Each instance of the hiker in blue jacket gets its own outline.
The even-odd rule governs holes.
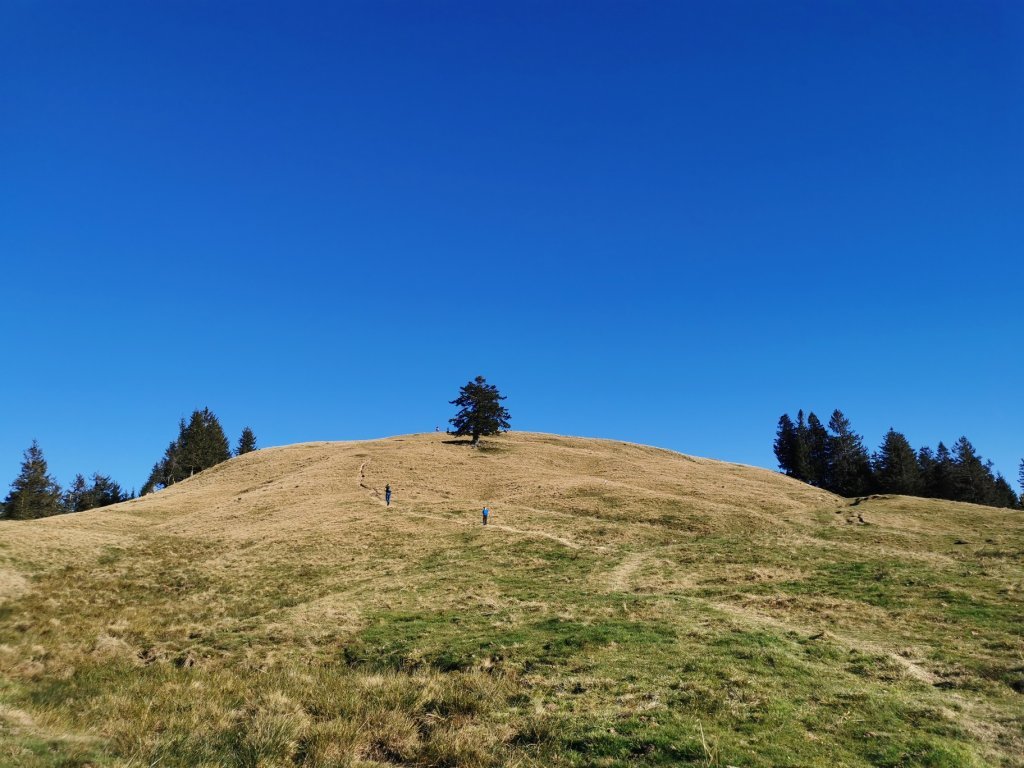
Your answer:
[[[387,484],[385,490],[385,497],[386,505],[390,507],[391,493],[391,488],[390,484]]]
[[[482,523],[485,527],[488,523],[488,520],[490,512],[489,508],[485,506],[482,511]]]

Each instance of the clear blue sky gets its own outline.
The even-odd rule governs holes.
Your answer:
[[[59,481],[98,470],[137,488],[191,409],[209,405],[233,439],[250,423],[262,445],[384,436],[444,426],[459,385],[481,373],[507,393],[513,428],[636,440],[704,456],[774,467],[771,442],[783,411],[843,409],[873,449],[891,424],[918,446],[965,435],[1012,481],[1024,449],[1021,340],[1024,237],[1024,5],[1017,2],[418,2],[74,2],[13,0],[0,6],[0,341],[0,494],[17,473],[22,451],[37,437]]]

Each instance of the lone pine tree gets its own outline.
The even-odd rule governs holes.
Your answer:
[[[48,473],[47,463],[37,442],[33,441],[30,447],[24,452],[21,470],[17,478],[12,482],[10,492],[3,504],[4,516],[10,519],[34,519],[59,514],[63,511],[61,488]]]
[[[487,436],[508,430],[510,414],[500,403],[507,398],[500,394],[496,386],[487,384],[483,376],[477,376],[474,380],[461,387],[459,397],[449,403],[461,408],[450,421],[454,429],[451,433],[457,436],[472,436],[472,445],[477,445],[481,436]]]
[[[239,456],[256,450],[256,438],[253,431],[249,426],[243,428],[238,444],[236,448],[235,454]]]

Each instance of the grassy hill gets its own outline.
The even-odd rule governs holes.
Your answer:
[[[670,766],[1024,766],[1024,513],[902,497],[845,500],[773,473],[619,442],[512,432],[477,451],[435,433],[364,442],[303,444],[246,454],[159,493],[114,507],[28,523],[0,522],[0,765],[35,766]],[[478,512],[487,503],[493,524],[482,529]],[[391,508],[382,505],[384,483],[395,489]]]

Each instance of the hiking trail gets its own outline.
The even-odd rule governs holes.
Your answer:
[[[529,537],[539,537],[554,541],[570,549],[579,550],[580,546],[577,542],[542,531],[530,530],[489,522],[487,526],[480,525],[474,522],[451,517],[410,510],[401,511],[402,515],[443,521],[459,525],[472,525],[476,527],[501,530]],[[360,465],[358,477],[358,485],[364,489],[369,497],[380,505],[387,506],[379,491],[366,484],[365,469],[370,460],[366,460]]]
[[[606,576],[607,582],[606,586],[608,591],[615,592],[627,592],[631,591],[630,581],[632,576],[641,568],[646,557],[643,553],[633,553],[628,555],[613,569]]]

